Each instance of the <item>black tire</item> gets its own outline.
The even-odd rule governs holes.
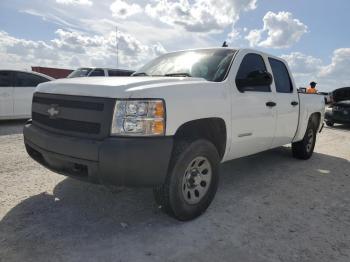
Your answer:
[[[326,121],[326,125],[332,127],[334,126],[334,123],[330,121]]]
[[[216,193],[219,179],[218,171],[220,160],[219,155],[214,145],[209,141],[200,139],[191,142],[189,141],[180,141],[175,144],[166,180],[164,184],[154,189],[154,194],[156,202],[160,205],[165,212],[170,215],[181,221],[186,221],[194,219],[204,213],[212,201]],[[203,187],[206,186],[205,191],[202,196],[196,196],[191,193],[195,191],[195,186],[202,190],[202,181],[194,185],[194,181],[186,178],[191,177],[193,172],[187,172],[191,166],[198,159],[205,159],[207,165],[208,162],[211,171],[210,182]],[[189,185],[194,188],[184,190],[189,181],[193,181],[193,184]],[[198,197],[199,203],[188,203],[191,199],[191,195],[192,194],[192,201],[197,201],[195,198]],[[193,190],[186,199],[186,190]],[[205,177],[205,174],[198,171],[198,176]],[[201,178],[198,179],[199,182]]]
[[[314,149],[316,141],[316,137],[317,129],[315,125],[312,121],[310,121],[306,130],[303,140],[302,140],[298,142],[292,143],[292,149],[293,157],[300,159],[306,160],[310,158],[312,156]]]

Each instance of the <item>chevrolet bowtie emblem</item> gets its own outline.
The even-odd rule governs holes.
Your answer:
[[[51,105],[51,106],[47,111],[49,115],[50,118],[55,118],[60,112],[58,106],[59,105]]]

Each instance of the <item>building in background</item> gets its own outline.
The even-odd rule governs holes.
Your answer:
[[[74,70],[68,69],[56,68],[44,67],[36,66],[32,66],[32,71],[33,71],[47,75],[52,77],[56,79],[61,78],[65,78]]]

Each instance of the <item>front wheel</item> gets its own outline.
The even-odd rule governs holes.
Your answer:
[[[317,131],[315,126],[311,121],[308,125],[306,132],[304,136],[303,140],[302,140],[298,142],[292,143],[292,152],[294,157],[296,158],[305,160],[310,158],[312,156],[314,149],[316,141],[316,135]]]
[[[165,212],[179,220],[184,221],[191,220],[199,216],[208,208],[214,197],[217,189],[219,177],[218,172],[218,168],[220,160],[217,150],[213,144],[206,140],[197,140],[192,142],[182,141],[176,143],[174,148],[169,170],[165,183],[161,186],[154,189],[154,193],[156,201],[162,207]]]

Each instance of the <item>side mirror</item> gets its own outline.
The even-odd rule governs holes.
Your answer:
[[[265,71],[257,70],[258,71],[253,71],[249,73],[247,77],[242,79],[236,79],[236,83],[237,87],[241,92],[248,91],[253,91],[256,89],[253,87],[266,86],[270,86],[272,82],[273,78],[271,74],[269,72]]]

